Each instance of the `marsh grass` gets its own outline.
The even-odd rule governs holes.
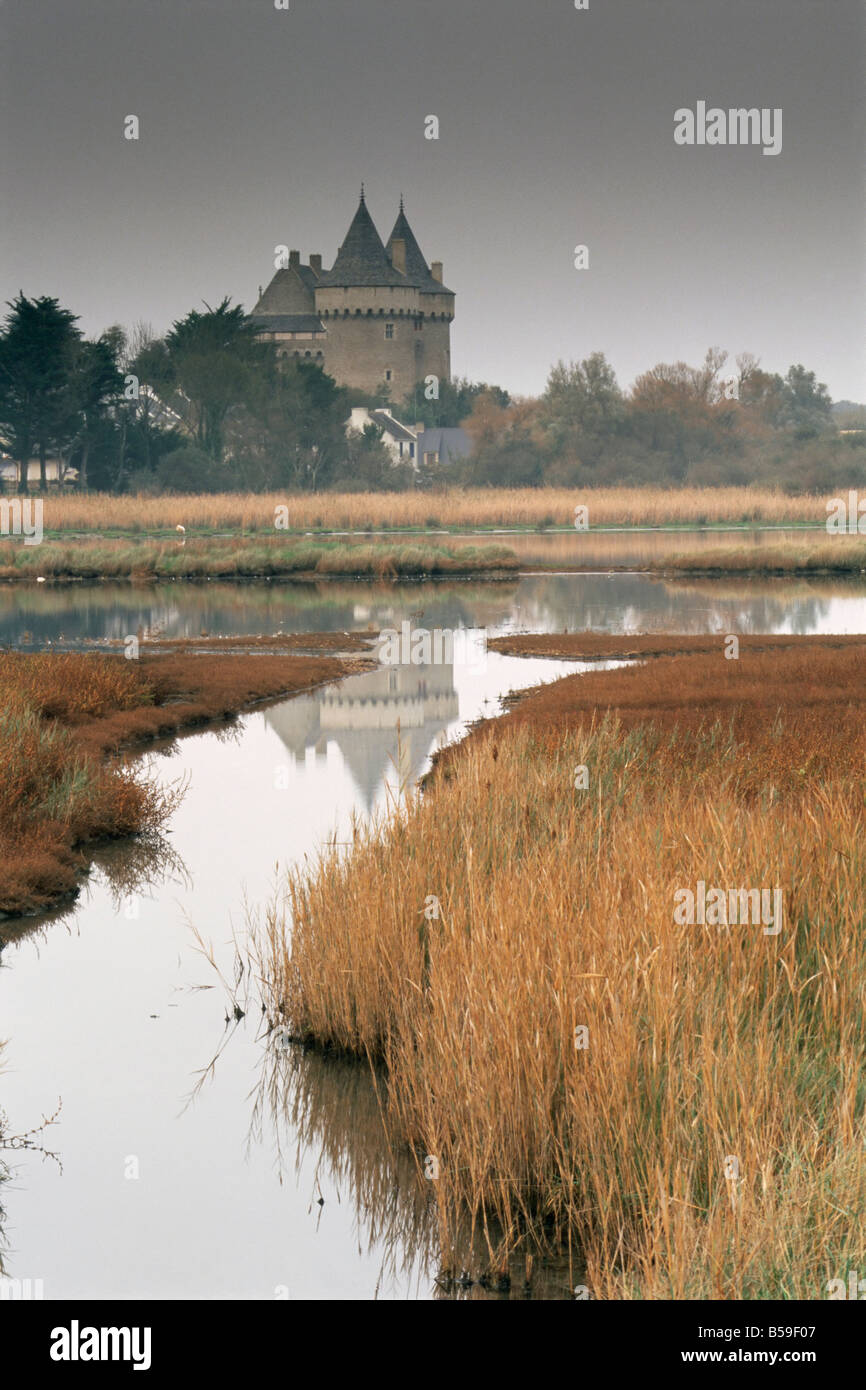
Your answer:
[[[829,537],[825,534],[819,539],[811,539],[796,543],[770,540],[757,546],[733,546],[697,552],[676,553],[664,558],[650,561],[649,568],[663,571],[740,573],[757,572],[790,575],[817,573],[866,573],[866,540],[857,535],[844,535]]]
[[[73,888],[82,865],[76,848],[84,842],[156,829],[170,813],[176,803],[172,793],[159,790],[134,769],[119,765],[107,766],[82,748],[71,730],[45,717],[18,692],[5,689],[0,675],[3,705],[0,711],[0,859],[0,908],[5,914],[41,906]]]
[[[280,538],[235,539],[197,537],[185,541],[79,540],[61,543],[48,540],[36,548],[9,541],[0,547],[0,580],[123,578],[128,579],[190,579],[206,577],[335,576],[383,579],[420,576],[489,573],[516,570],[517,558],[504,546],[446,548],[394,542],[358,545],[322,541],[299,543]]]
[[[122,761],[122,751],[231,715],[252,704],[337,679],[360,664],[331,657],[218,652],[204,655],[172,654],[129,661],[118,655],[1,652],[0,657],[0,913],[35,912],[74,892],[89,858],[84,847],[133,834],[142,836],[158,860],[163,857],[157,832],[174,811],[185,789],[182,782],[162,788],[136,765]]]
[[[640,488],[447,489],[439,492],[276,494],[206,494],[159,497],[98,495],[49,497],[46,504],[45,525],[47,532],[87,531],[172,535],[178,523],[189,531],[238,532],[242,535],[273,532],[277,506],[287,506],[290,531],[401,529],[573,526],[575,504],[588,505],[591,526],[616,525],[823,524],[827,516],[824,496],[789,496],[779,490],[747,487],[662,489]]]
[[[861,707],[845,693],[854,653],[842,651],[824,662],[825,704],[816,711],[807,694],[765,717],[776,688],[751,716],[702,719],[685,692],[686,721],[651,719],[636,699],[629,723],[590,708],[572,726],[552,718],[555,685],[545,687],[548,717],[499,720],[468,740],[409,804],[290,878],[285,906],[270,911],[258,943],[270,1017],[305,1037],[385,1067],[387,1119],[415,1154],[420,1183],[425,1155],[437,1156],[440,1176],[432,1186],[446,1273],[466,1221],[487,1240],[490,1268],[502,1268],[515,1252],[570,1252],[596,1298],[822,1298],[827,1281],[863,1259],[866,1205],[864,900],[866,853],[863,831],[866,743]],[[726,886],[783,888],[785,917],[781,933],[767,936],[759,925],[702,928],[673,922],[674,891],[698,881]],[[722,680],[720,659],[697,656],[667,662],[682,674],[703,661],[705,692]],[[804,655],[779,653],[759,660],[776,678],[784,689]],[[575,680],[632,680],[627,707],[646,667]],[[590,769],[589,790],[574,789],[578,764]],[[438,920],[424,915],[431,893],[441,902]],[[588,1048],[574,1046],[580,1025],[588,1028]],[[668,706],[679,684],[667,671]],[[839,661],[839,688],[832,689],[832,662]],[[658,661],[650,690],[661,691]]]

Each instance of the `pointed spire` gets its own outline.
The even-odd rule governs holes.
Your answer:
[[[340,247],[332,269],[321,276],[318,282],[319,287],[349,287],[405,285],[406,279],[393,266],[367,208],[362,184],[361,198],[353,220]]]
[[[399,212],[387,244],[389,253],[394,240],[402,240],[405,245],[406,277],[414,287],[434,293],[450,292],[434,280],[429,267],[405,215],[403,198],[401,193]]]

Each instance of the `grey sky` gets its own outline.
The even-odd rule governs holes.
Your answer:
[[[538,392],[553,361],[605,351],[624,386],[657,360],[700,360],[708,344],[753,352],[773,371],[803,360],[840,397],[866,400],[864,5],[855,0],[592,0],[586,13],[565,0],[295,0],[287,13],[262,0],[2,0],[2,301],[17,293],[57,295],[90,333],[143,318],[160,333],[191,307],[229,295],[249,308],[273,272],[274,247],[282,242],[331,262],[356,207],[361,179],[379,232],[388,237],[402,190],[409,218],[427,259],[443,259],[445,282],[458,294],[451,352],[455,373],[499,382],[516,392]],[[685,147],[674,144],[674,110],[702,101],[721,107],[783,108],[783,152],[766,158],[759,147]],[[132,112],[142,121],[138,143],[123,139],[123,120]],[[589,245],[590,269],[572,266],[577,243]],[[423,138],[428,113],[440,118],[439,142]]]

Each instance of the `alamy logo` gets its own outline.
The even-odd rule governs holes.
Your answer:
[[[777,935],[781,929],[783,918],[783,889],[707,888],[703,880],[697,882],[696,893],[689,889],[676,889],[674,895],[675,904],[673,919],[677,924],[719,926],[761,924],[765,935]]]
[[[15,498],[13,499],[0,499],[0,534],[24,536],[24,545],[39,545],[43,538],[43,503],[41,499]]]
[[[52,1330],[51,1337],[50,1358],[57,1361],[132,1361],[134,1370],[149,1370],[151,1366],[151,1328],[108,1327],[80,1326],[78,1320],[72,1320],[70,1327],[57,1327]]]
[[[403,620],[399,634],[395,629],[383,629],[379,636],[379,658],[383,665],[459,665],[475,671],[484,671],[486,667],[486,630],[461,628],[456,630],[436,628],[432,630],[412,627],[409,621]]]
[[[2,1276],[0,1280],[0,1301],[25,1301],[42,1300],[44,1296],[43,1279],[21,1279]]]
[[[840,497],[830,499],[826,504],[827,516],[826,529],[829,534],[866,534],[866,496],[861,500],[856,490],[849,490],[846,503],[845,499]]]
[[[860,1279],[858,1270],[848,1270],[847,1287],[845,1281],[839,1278],[829,1280],[826,1285],[829,1301],[852,1300],[862,1301],[866,1300],[866,1279]]]
[[[782,151],[782,108],[707,108],[706,101],[698,100],[695,112],[688,108],[678,108],[674,114],[675,125],[674,140],[678,145],[763,145],[763,154],[773,156]]]

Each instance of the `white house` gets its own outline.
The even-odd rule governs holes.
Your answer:
[[[382,441],[389,453],[393,464],[408,463],[417,471],[418,466],[452,462],[468,456],[471,451],[471,441],[464,430],[457,428],[427,428],[421,421],[411,426],[399,422],[388,408],[369,409],[364,407],[355,407],[346,425],[347,434],[353,432],[361,434],[367,425],[373,425],[382,432]]]

